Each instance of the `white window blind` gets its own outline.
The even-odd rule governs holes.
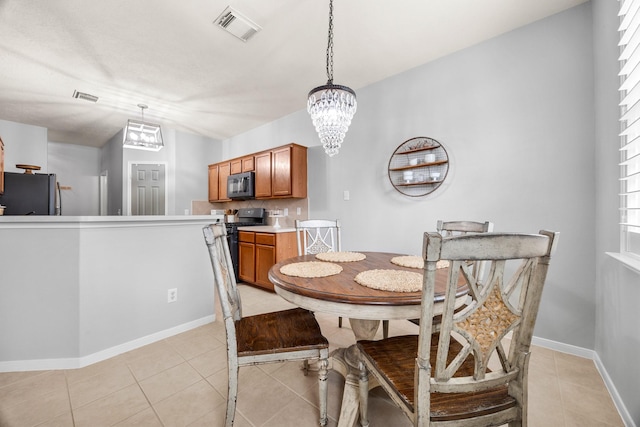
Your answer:
[[[620,38],[619,45],[621,49],[620,64],[621,123],[620,170],[621,189],[620,202],[621,253],[640,258],[640,64],[640,0],[622,0],[620,4]]]

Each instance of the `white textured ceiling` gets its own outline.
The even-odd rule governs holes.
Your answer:
[[[140,118],[139,103],[148,104],[144,119],[173,128],[218,139],[230,137],[306,107],[306,96],[309,90],[326,82],[325,63],[329,0],[0,0],[0,119],[47,127],[49,140],[99,147],[116,134],[130,118]],[[586,0],[334,0],[334,83],[346,85],[356,90],[372,83],[582,3]],[[261,26],[262,30],[246,44],[211,23],[229,4]],[[71,97],[75,90],[99,96],[96,104]]]

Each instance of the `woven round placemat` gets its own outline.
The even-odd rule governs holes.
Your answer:
[[[412,256],[398,256],[391,259],[391,263],[401,266],[410,268],[423,269],[424,267],[424,261],[422,257],[416,256],[410,255]],[[441,260],[436,263],[436,269],[445,268],[449,266],[449,261],[445,260]]]
[[[397,292],[417,292],[422,289],[423,279],[423,275],[419,273],[402,270],[385,270],[377,269],[364,271],[357,274],[354,280],[361,285],[374,289]]]
[[[422,269],[424,266],[424,259],[418,256],[406,255],[408,256],[399,256],[393,257],[390,261],[394,264],[405,267],[412,268],[417,268]]]
[[[316,258],[322,261],[337,262],[351,262],[364,260],[366,257],[366,255],[361,253],[355,252],[327,252],[316,254]]]
[[[303,262],[288,264],[281,267],[280,272],[288,276],[302,277],[307,278],[325,277],[338,274],[344,269],[341,266],[336,264],[327,262],[310,261],[308,262]]]

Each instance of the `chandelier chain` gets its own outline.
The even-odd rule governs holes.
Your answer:
[[[334,58],[333,49],[334,44],[333,35],[333,0],[329,0],[329,17],[328,40],[326,55],[326,70],[328,81],[326,85],[316,87],[309,92],[307,102],[307,109],[327,155],[332,156],[337,154],[357,108],[356,94],[352,89],[346,86],[333,84],[333,62]]]
[[[329,5],[329,20],[328,37],[326,69],[329,84],[333,84],[333,0],[330,0]]]

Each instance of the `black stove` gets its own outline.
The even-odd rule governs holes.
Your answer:
[[[239,258],[238,235],[238,227],[267,225],[267,211],[263,208],[243,208],[238,210],[237,217],[237,221],[225,223],[230,253],[235,274],[236,281],[239,282]]]
[[[225,225],[227,229],[231,228],[235,228],[249,226],[262,225],[266,225],[266,223],[248,222],[235,221],[233,222],[226,222]]]

